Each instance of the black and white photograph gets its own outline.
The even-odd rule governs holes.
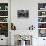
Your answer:
[[[28,18],[29,16],[29,10],[17,10],[17,14],[18,18]]]

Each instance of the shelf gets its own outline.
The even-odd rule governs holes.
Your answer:
[[[42,16],[37,16],[40,17],[46,17],[46,15]]]
[[[1,23],[9,23],[7,22],[0,22]]]
[[[46,29],[46,28],[37,28],[40,29]]]
[[[40,11],[46,11],[46,10],[37,10]]]
[[[1,17],[9,17],[7,16],[0,16]]]
[[[9,11],[7,10],[0,10],[1,11]]]
[[[46,22],[37,22],[40,23],[46,23]]]

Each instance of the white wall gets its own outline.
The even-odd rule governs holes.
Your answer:
[[[26,30],[30,27],[29,26],[33,25],[32,24],[36,26],[35,23],[37,23],[37,2],[29,0],[15,0],[11,2],[11,12],[12,18],[11,16],[12,22],[14,22],[15,23],[17,30]],[[17,10],[22,10],[20,9],[24,10],[22,9],[27,10],[29,10],[29,18],[18,18],[17,15]],[[32,4],[32,2],[33,2],[33,3]]]
[[[38,20],[37,16],[38,14],[38,3],[41,3],[39,2],[44,3],[46,2],[46,0],[11,0],[11,22],[13,22],[16,26],[17,30],[27,30],[30,25],[31,27],[32,23],[35,27],[36,30],[38,26],[38,24],[37,26]],[[17,10],[22,10],[20,9],[29,10],[29,18],[18,18],[17,15]]]
[[[23,30],[23,31],[21,31],[21,34],[23,32],[27,33],[27,31],[24,30],[27,30],[29,26],[31,26],[33,24],[35,26],[35,32],[36,32],[36,34],[35,33],[33,33],[35,36],[37,36],[37,9],[38,9],[38,4],[37,4],[37,0],[34,0],[34,1],[33,0],[11,0],[11,19],[12,21],[11,22],[13,22],[16,25],[16,28],[17,28],[16,32],[19,32],[20,33],[20,30]],[[29,18],[26,19],[25,17],[24,19],[21,18],[19,19],[17,18],[17,10],[21,10],[21,9],[28,9],[29,10]],[[35,38],[33,40],[34,42],[33,44],[37,44],[37,42],[35,43]],[[31,34],[29,33],[29,34]],[[14,41],[14,40],[13,40]],[[36,41],[37,41],[37,40]]]
[[[33,24],[35,26],[35,32],[36,32],[36,34],[33,33],[34,34],[34,36],[38,36],[38,30],[37,30],[37,27],[38,27],[38,18],[37,17],[38,17],[38,3],[45,3],[46,2],[46,0],[11,0],[11,22],[13,22],[16,26],[17,29],[16,31],[18,31],[19,32],[19,30],[22,30],[24,31],[27,30],[29,26],[31,26]],[[19,19],[17,18],[17,10],[21,10],[21,9],[28,9],[29,10],[29,15],[30,17],[27,19],[25,18],[23,19],[21,18]],[[42,43],[43,44],[43,40],[41,40],[42,38],[39,38],[37,37],[35,38],[35,37],[33,38],[33,46],[41,46],[39,45],[40,44]],[[38,44],[38,43],[40,43]],[[37,39],[37,40],[36,40]]]

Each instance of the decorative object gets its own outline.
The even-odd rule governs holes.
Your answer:
[[[28,45],[29,44],[29,45],[32,45],[32,36],[29,35],[19,35],[22,40],[25,41],[25,44]],[[26,41],[28,41],[26,42]],[[29,43],[28,43],[29,42]],[[26,44],[27,43],[27,44]]]
[[[5,35],[5,37],[8,37],[8,23],[0,23],[0,35]]]
[[[29,16],[29,10],[18,10],[17,13],[18,18],[22,18],[20,17],[24,18],[28,18]]]
[[[46,8],[46,3],[38,3],[38,10],[45,10]]]
[[[45,12],[42,12],[42,15],[45,15]]]
[[[8,16],[8,11],[0,11],[0,16]]]
[[[8,10],[8,6],[5,6],[5,10]]]
[[[35,27],[32,25],[30,27],[29,25],[29,30],[34,30]]]
[[[38,17],[38,22],[46,22],[46,17]]]
[[[0,3],[0,10],[8,10],[8,3]]]
[[[16,26],[12,23],[11,24],[11,30],[16,30]]]
[[[39,29],[39,37],[46,37],[46,29]]]
[[[1,7],[0,5],[0,9],[1,11]]]
[[[46,11],[38,11],[38,16],[46,16]]]
[[[23,40],[21,40],[21,46],[25,46],[25,41]]]
[[[40,8],[40,10],[44,10],[44,8]]]
[[[9,22],[7,21],[8,17],[0,17],[0,22]]]
[[[28,46],[32,45],[32,36],[30,35],[21,35],[17,34],[15,38],[16,40],[15,41],[15,45],[18,46]]]
[[[38,25],[38,28],[46,28],[46,23],[41,24],[40,22]]]

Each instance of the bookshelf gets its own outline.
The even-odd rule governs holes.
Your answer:
[[[46,37],[46,3],[38,3],[38,30],[39,34],[38,32],[39,36],[40,37]],[[44,32],[44,33],[43,34],[43,32]]]
[[[0,3],[0,35],[5,35],[5,37],[8,37],[8,3]]]

